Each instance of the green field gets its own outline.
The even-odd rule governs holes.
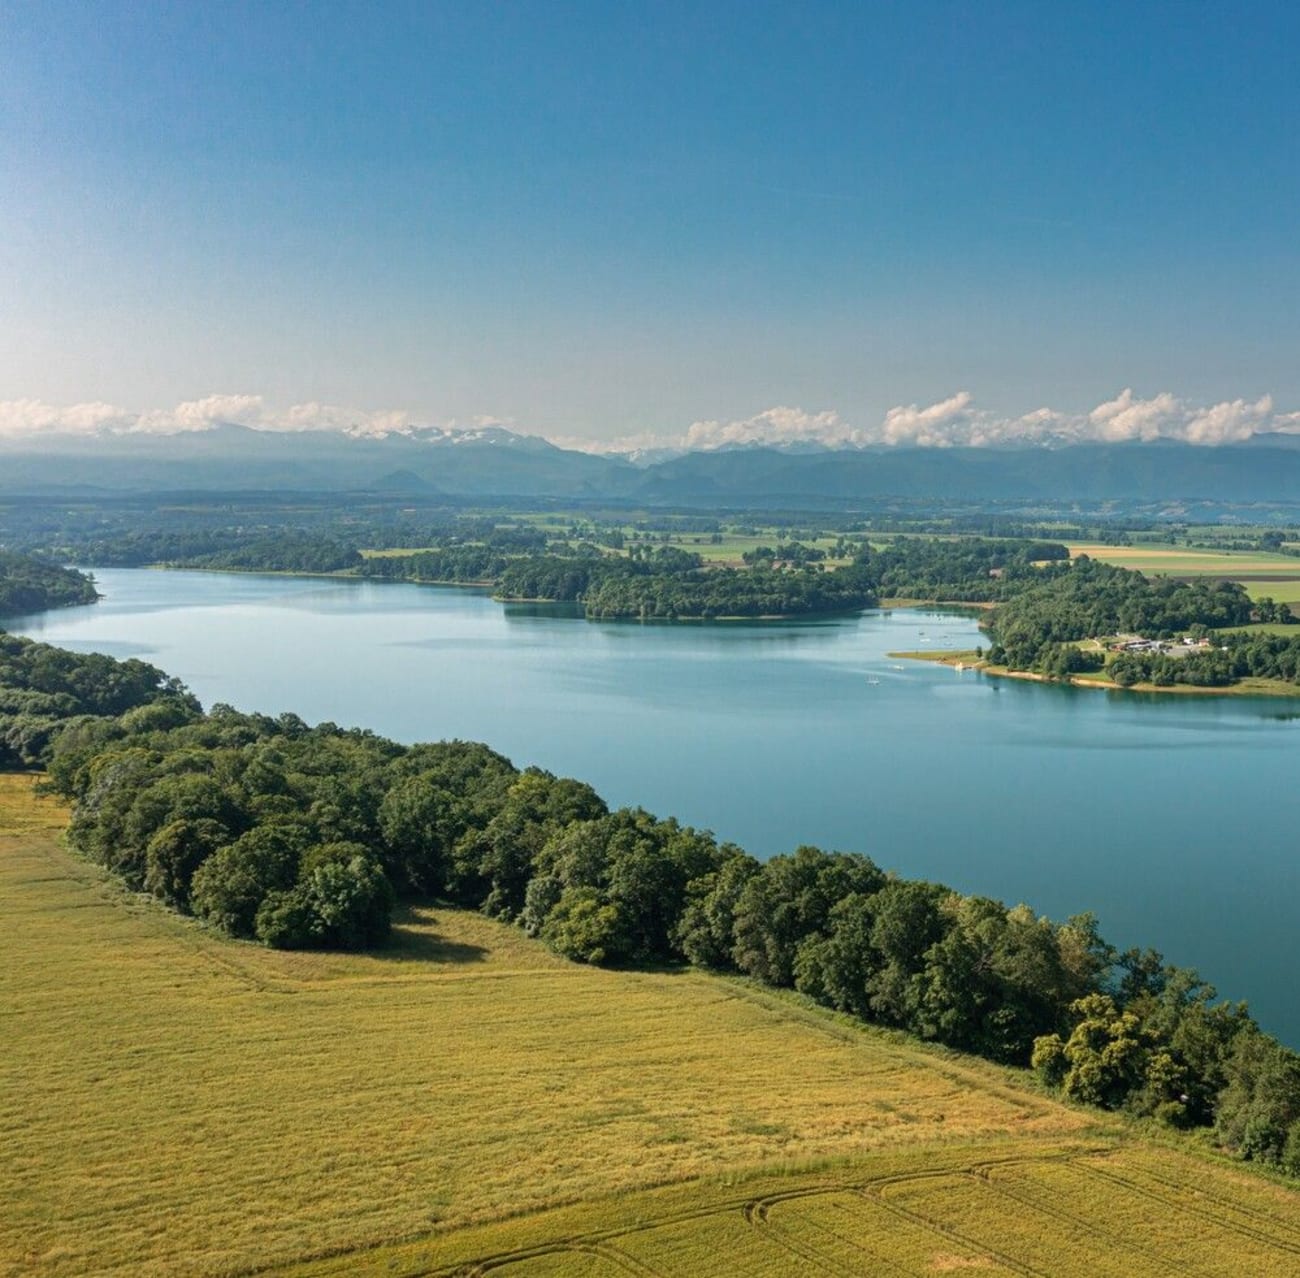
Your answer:
[[[63,813],[14,776],[0,778],[0,1143],[0,1274],[410,1274],[499,1270],[507,1274],[930,1273],[959,1268],[1046,1273],[1295,1273],[1300,1265],[1300,1195],[1203,1157],[1144,1144],[1119,1126],[1034,1093],[1017,1073],[863,1028],[745,983],[693,973],[609,972],[566,963],[520,933],[471,913],[419,908],[399,917],[395,945],[378,955],[291,954],[223,940],[121,888],[59,846]]]
[[[1276,635],[1284,637],[1300,637],[1300,625],[1271,622],[1265,623],[1256,622],[1239,626],[1220,628],[1219,633],[1265,634]]]
[[[1240,579],[1251,599],[1270,597],[1279,602],[1285,602],[1293,604],[1300,604],[1300,577],[1284,580],[1253,579],[1248,577]]]

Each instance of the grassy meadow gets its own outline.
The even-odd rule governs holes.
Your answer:
[[[1265,597],[1270,597],[1279,602],[1284,602],[1294,605],[1300,604],[1300,575],[1286,579],[1251,578],[1249,577],[1239,578],[1251,598],[1256,600]]]
[[[501,1271],[510,1275],[924,1273],[963,1268],[1022,1273],[1293,1273],[1300,1269],[1300,1194],[1181,1150],[1158,1150],[1110,1123],[1032,1092],[1016,1073],[850,1024],[790,998],[698,973],[607,972],[566,963],[517,931],[468,912],[419,908],[400,915],[394,945],[375,956],[282,953],[224,940],[122,888],[60,847],[61,810],[32,796],[29,778],[0,776],[0,1203],[0,1274],[413,1274]]]

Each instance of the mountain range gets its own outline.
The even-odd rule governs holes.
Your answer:
[[[1062,447],[934,448],[906,447],[832,448],[814,444],[737,446],[678,454],[666,450],[640,456],[594,455],[493,426],[467,431],[413,428],[381,436],[319,431],[298,433],[263,431],[228,423],[203,431],[172,434],[60,435],[0,438],[0,493],[13,495],[112,494],[189,491],[364,492],[421,497],[578,499],[721,508],[842,505],[891,498],[997,501],[1191,501],[1300,503],[1300,437],[1262,434],[1239,444],[1201,447],[1171,441],[1076,444]]]

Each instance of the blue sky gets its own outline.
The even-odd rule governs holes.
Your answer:
[[[1171,394],[1181,419],[1238,399],[1266,426],[1300,409],[1300,77],[1300,6],[1277,3],[822,3],[96,4],[0,3],[0,400],[59,413],[95,401],[131,416],[213,396],[256,396],[267,425],[291,405],[321,404],[437,422],[500,418],[521,429],[565,436],[677,435],[695,422],[746,422],[778,406],[875,432],[891,409],[970,397],[956,412],[1005,424],[1046,405],[1076,423],[1128,386],[1140,405]]]

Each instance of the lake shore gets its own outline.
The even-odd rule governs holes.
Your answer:
[[[945,665],[958,669],[972,669],[995,678],[1007,678],[1040,683],[1066,683],[1074,687],[1120,692],[1192,696],[1238,696],[1292,698],[1300,697],[1300,686],[1280,680],[1244,679],[1232,685],[1215,687],[1184,684],[1161,686],[1149,683],[1123,685],[1098,675],[1075,675],[1066,680],[1055,679],[1037,672],[1012,670],[1004,666],[986,662],[975,650],[955,651],[890,651],[889,657],[922,661]]]

